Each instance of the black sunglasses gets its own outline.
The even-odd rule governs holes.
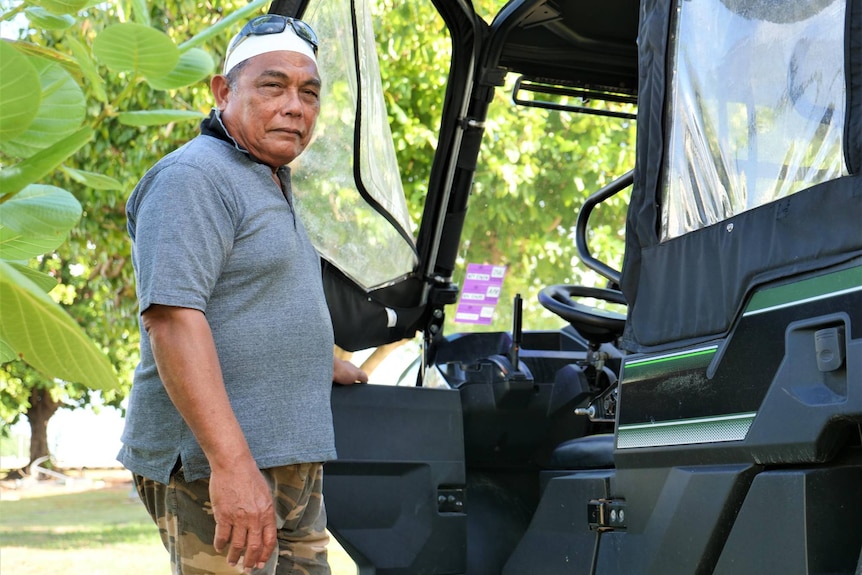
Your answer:
[[[318,39],[312,28],[306,23],[301,20],[276,14],[267,14],[255,18],[249,21],[241,30],[229,47],[227,53],[232,52],[247,36],[278,34],[283,32],[289,23],[296,35],[308,43],[312,48],[314,54],[317,55],[318,47]]]

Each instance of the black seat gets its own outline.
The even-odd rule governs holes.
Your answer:
[[[566,441],[557,446],[552,453],[546,464],[546,468],[556,470],[591,469],[613,468],[614,464],[613,452],[614,448],[614,434],[606,433],[586,436]]]

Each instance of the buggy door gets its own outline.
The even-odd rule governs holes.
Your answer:
[[[378,385],[356,385],[333,388],[333,405],[338,460],[326,464],[324,488],[330,530],[356,562],[362,573],[392,574],[425,573],[443,574],[466,572],[465,466],[460,396],[456,390]]]

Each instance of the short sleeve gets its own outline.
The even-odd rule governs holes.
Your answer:
[[[207,303],[222,269],[230,254],[234,239],[235,219],[232,207],[217,186],[205,172],[197,167],[176,163],[146,177],[138,186],[130,199],[130,228],[133,244],[133,254],[141,313],[154,304],[191,308],[206,312]]]

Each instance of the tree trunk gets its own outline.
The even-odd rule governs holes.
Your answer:
[[[38,458],[50,455],[48,443],[47,428],[50,419],[59,407],[59,403],[52,398],[49,389],[32,389],[30,396],[30,406],[26,413],[29,422],[31,434],[30,445],[30,460],[27,466],[28,471],[31,464]]]

